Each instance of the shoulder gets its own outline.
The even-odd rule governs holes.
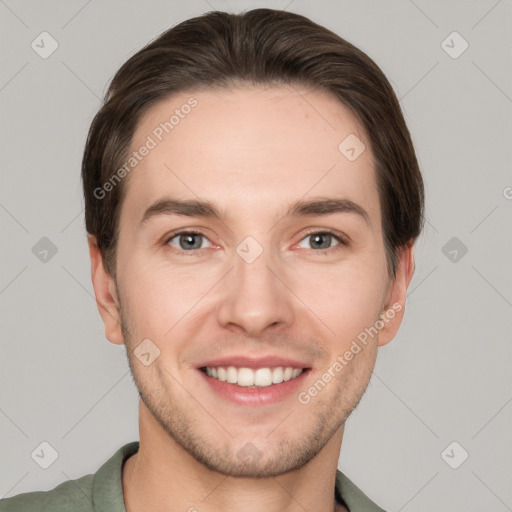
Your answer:
[[[11,497],[0,500],[0,512],[80,512],[94,512],[92,501],[92,485],[94,475],[90,474],[75,480],[69,480],[62,483],[48,491],[40,491],[24,493]]]
[[[341,502],[346,505],[350,512],[385,512],[385,510],[381,508],[375,503],[344,474],[341,471],[337,470],[336,475],[336,490],[342,498]]]
[[[113,456],[102,465],[96,473],[86,475],[74,480],[68,480],[48,491],[39,491],[20,494],[8,498],[0,499],[0,512],[92,512],[99,510],[106,512],[126,512],[124,507],[122,483],[122,466],[125,459],[138,451],[139,445],[138,440],[124,445],[115,452]]]

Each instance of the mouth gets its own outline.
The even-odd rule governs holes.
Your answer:
[[[254,362],[245,366],[223,365],[212,363],[196,368],[206,386],[205,393],[212,393],[217,399],[241,406],[256,406],[260,407],[280,403],[286,400],[293,400],[305,383],[305,380],[313,369],[309,367],[301,366],[295,362],[293,366],[279,366],[275,365],[263,366]],[[285,364],[291,364],[290,360]]]
[[[296,379],[305,371],[311,368],[296,368],[289,366],[264,367],[258,368],[227,366],[204,366],[199,369],[208,376],[221,382],[226,382],[241,387],[253,389],[262,388],[273,386]]]

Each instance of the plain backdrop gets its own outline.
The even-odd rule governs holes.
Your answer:
[[[92,0],[54,1],[0,0],[1,67],[0,72],[1,143],[0,228],[1,232],[0,273],[1,346],[0,365],[0,497],[52,488],[62,481],[96,471],[123,443],[138,439],[137,395],[122,347],[107,342],[93,296],[83,217],[80,165],[87,130],[113,74],[126,59],[161,32],[186,19],[211,10],[239,11],[257,7],[271,7],[303,14],[333,30],[365,51],[385,72],[397,93],[414,141],[426,185],[428,222],[416,250],[416,270],[407,300],[405,320],[395,340],[381,349],[368,391],[347,425],[338,467],[374,500],[388,511],[512,511],[512,384],[509,373],[512,360],[512,171],[512,4],[510,0],[449,1],[395,0],[248,1],[198,0],[187,2],[155,0],[140,1]],[[43,470],[30,454],[48,442],[59,455],[51,466]],[[46,51],[59,47],[43,59],[40,38],[44,36]]]

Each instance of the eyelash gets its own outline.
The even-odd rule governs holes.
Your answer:
[[[348,241],[341,235],[329,229],[323,230],[314,230],[307,233],[304,236],[298,243],[309,236],[317,234],[325,235],[327,234],[332,236],[339,242],[336,246],[325,249],[313,250],[315,249],[309,249],[316,253],[325,254],[339,250],[348,245]],[[167,246],[171,240],[180,235],[193,234],[202,236],[209,240],[208,237],[199,231],[195,230],[180,230],[172,233],[167,237],[165,239],[164,246]],[[195,256],[203,249],[197,249],[188,251],[173,248],[171,249],[178,255]]]

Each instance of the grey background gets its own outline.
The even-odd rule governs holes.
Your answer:
[[[512,143],[511,2],[506,0],[456,1],[222,1],[64,1],[40,2],[0,0],[1,76],[0,81],[1,139],[0,238],[1,383],[0,416],[0,497],[28,491],[50,489],[65,480],[93,472],[124,443],[138,439],[137,396],[122,347],[107,342],[93,296],[85,234],[79,169],[86,133],[107,84],[123,61],[164,30],[188,18],[213,9],[236,11],[265,6],[299,12],[337,32],[369,54],[385,72],[395,88],[414,139],[427,190],[427,225],[416,249],[416,273],[409,292],[404,324],[395,340],[381,350],[367,394],[347,424],[339,466],[367,494],[388,511],[512,511],[512,384],[510,379],[512,310],[512,199]],[[30,457],[43,440],[49,442],[60,456],[46,471]],[[30,46],[42,31],[49,32],[60,47],[44,60]],[[455,30],[470,44],[459,58],[448,56],[441,43]],[[58,250],[43,263],[32,250],[43,236],[51,240]],[[440,455],[453,440],[461,445],[448,453],[451,464],[458,463],[464,448],[470,457],[455,470]],[[447,43],[458,51],[461,42],[451,39]],[[459,239],[443,249],[452,236]]]

